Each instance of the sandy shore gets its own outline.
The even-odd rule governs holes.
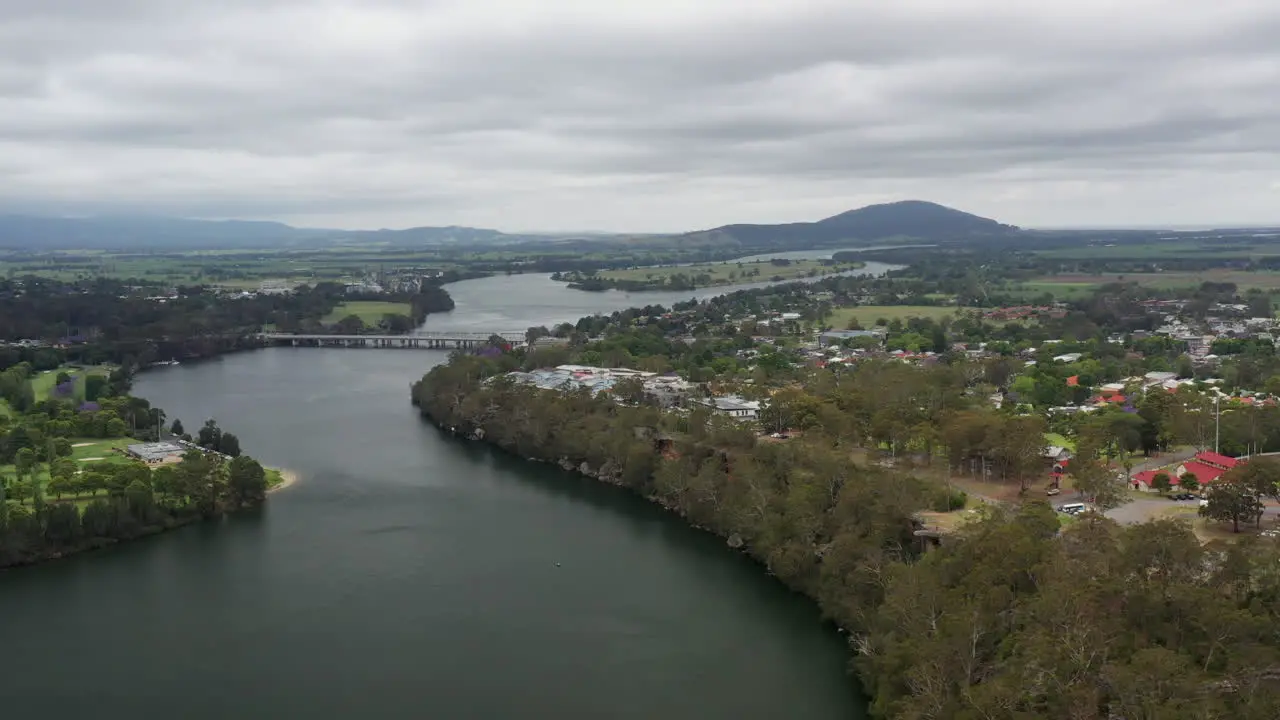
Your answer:
[[[287,488],[295,484],[299,479],[299,475],[294,471],[282,468],[273,468],[279,471],[283,480],[281,484],[269,490],[268,492],[276,492]]]

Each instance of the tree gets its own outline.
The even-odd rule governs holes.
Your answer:
[[[1198,479],[1193,473],[1187,472],[1182,475],[1179,479],[1178,485],[1184,492],[1193,493],[1198,492],[1200,485]]]
[[[73,452],[72,444],[66,437],[58,437],[53,442],[54,455],[57,457],[69,457]]]
[[[1158,492],[1167,493],[1172,489],[1172,478],[1167,472],[1158,472],[1152,479],[1152,485]]]
[[[91,402],[96,401],[104,395],[108,381],[107,377],[97,374],[89,374],[85,377],[84,394],[84,400]]]
[[[1078,456],[1071,461],[1070,469],[1073,485],[1078,491],[1091,498],[1093,504],[1104,511],[1122,505],[1125,500],[1124,492],[1125,486],[1116,479],[1115,472],[1100,461]]]
[[[260,502],[265,498],[266,484],[265,472],[262,466],[251,457],[242,455],[234,458],[229,464],[228,476],[229,488],[232,497],[238,505]]]
[[[240,444],[237,436],[229,432],[225,432],[220,435],[217,447],[218,451],[233,458],[240,456],[241,452]]]
[[[1241,520],[1249,521],[1254,520],[1261,515],[1265,507],[1241,476],[1229,477],[1225,475],[1207,489],[1206,495],[1207,503],[1201,506],[1199,512],[1202,516],[1223,522],[1232,522],[1233,533],[1238,533]]]
[[[207,449],[215,450],[219,449],[222,432],[215,420],[209,419],[204,424],[199,431],[197,438],[197,444]]]
[[[171,425],[170,430],[171,434],[176,436],[180,436],[184,435],[184,428],[182,424],[180,419],[175,418]]]

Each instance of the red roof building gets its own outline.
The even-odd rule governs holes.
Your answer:
[[[1074,375],[1067,378],[1066,381],[1067,386],[1075,387],[1079,385],[1079,377]]]
[[[1187,474],[1193,475],[1202,486],[1207,485],[1215,481],[1226,472],[1224,469],[1218,468],[1198,462],[1192,461],[1188,461],[1178,468],[1180,477]]]
[[[1218,453],[1206,450],[1196,454],[1195,460],[1207,465],[1218,467],[1227,470],[1232,469],[1243,462],[1236,458],[1229,457]]]

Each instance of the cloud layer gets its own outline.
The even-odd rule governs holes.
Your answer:
[[[507,229],[682,230],[738,222],[813,219],[866,203],[905,198],[931,199],[1021,225],[1280,223],[1280,4],[1270,0],[1045,0],[1025,3],[1006,0],[664,0],[595,2],[562,0],[226,0],[214,4],[160,0],[0,0],[0,211],[69,212],[139,210],[208,217],[255,217],[342,228],[465,223]]]

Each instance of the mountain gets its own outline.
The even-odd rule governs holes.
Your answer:
[[[231,220],[200,220],[160,217],[111,216],[97,217],[48,217],[24,215],[0,215],[0,248],[41,251],[70,249],[151,250],[174,251],[211,248],[271,249],[276,248],[307,248],[358,242],[410,247],[414,246],[481,243],[494,244],[522,242],[527,236],[505,234],[496,230],[461,227],[419,227],[397,230],[358,231],[296,228],[279,222]]]
[[[866,206],[817,221],[773,225],[739,224],[686,234],[684,237],[694,242],[711,242],[733,240],[747,247],[779,242],[794,245],[828,245],[838,243],[870,243],[889,240],[942,241],[970,238],[1007,236],[1018,232],[1020,228],[929,202],[913,200]]]

